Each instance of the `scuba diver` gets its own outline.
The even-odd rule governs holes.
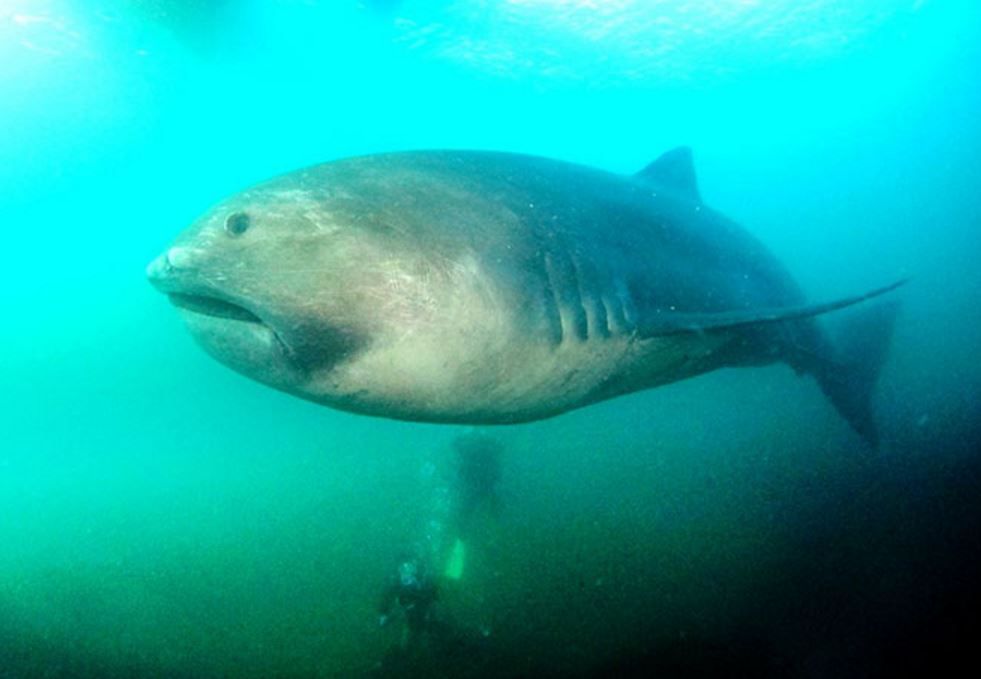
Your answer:
[[[439,589],[426,563],[417,551],[403,556],[382,595],[378,610],[380,627],[387,627],[397,618],[402,624],[400,642],[391,646],[369,676],[380,677],[432,677],[435,669],[442,667],[453,660],[460,643],[453,628],[438,617],[435,605],[439,597]]]
[[[485,662],[489,652],[491,628],[489,624],[462,628],[439,610],[440,584],[450,585],[447,590],[451,603],[461,590],[455,585],[463,576],[466,557],[466,540],[474,536],[480,514],[496,514],[499,507],[500,455],[504,448],[499,439],[472,428],[451,441],[452,465],[439,465],[428,461],[423,468],[424,520],[411,549],[402,553],[383,590],[378,610],[379,627],[387,627],[397,620],[401,623],[400,641],[389,648],[373,676],[417,676],[432,677],[437,669],[467,668]]]
[[[404,620],[404,626],[401,644],[402,649],[414,648],[419,643],[425,634],[433,629],[435,621],[433,607],[438,598],[438,587],[431,577],[423,559],[415,555],[404,555],[383,594],[379,607],[379,626],[386,626],[394,614],[400,614]]]
[[[402,557],[382,596],[378,610],[380,627],[386,627],[395,619],[401,619],[403,624],[400,642],[389,648],[382,659],[369,673],[370,677],[426,678],[468,676],[481,676],[491,657],[486,634],[473,634],[456,627],[438,613],[436,604],[439,598],[439,589],[424,560],[416,552]]]

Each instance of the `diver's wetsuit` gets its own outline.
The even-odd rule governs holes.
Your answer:
[[[407,561],[400,565],[398,574],[384,591],[379,608],[379,612],[384,622],[391,615],[396,605],[402,610],[409,633],[408,643],[413,643],[424,632],[431,627],[433,620],[433,605],[438,597],[438,589],[435,583],[418,564],[412,561]]]

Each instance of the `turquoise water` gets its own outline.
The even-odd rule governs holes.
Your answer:
[[[419,664],[392,672],[425,676],[593,675],[643,669],[684,676],[743,668],[748,676],[890,676],[952,656],[970,662],[978,605],[979,439],[981,253],[981,5],[970,0],[736,1],[583,0],[130,2],[0,0],[0,212],[3,222],[0,448],[0,676],[362,676],[399,644],[397,626],[378,627],[377,600],[401,552],[424,533],[444,479],[452,477],[452,442],[462,428],[403,423],[339,413],[276,392],[228,371],[197,348],[166,300],[145,282],[144,266],[206,207],[256,181],[312,163],[358,154],[417,148],[481,148],[540,154],[630,174],[679,143],[693,146],[703,198],[757,235],[784,261],[812,299],[829,299],[911,276],[877,398],[884,443],[877,453],[866,449],[814,386],[783,366],[723,371],[532,424],[493,430],[502,444],[500,510],[477,522],[462,579],[442,583],[439,609],[474,645],[457,654],[428,653]]]

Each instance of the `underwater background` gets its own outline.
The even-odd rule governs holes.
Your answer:
[[[717,676],[878,677],[930,673],[941,660],[961,660],[978,672],[981,524],[981,4],[972,0],[403,0],[214,0],[0,0],[0,297],[0,677],[278,677],[393,675],[444,676]],[[196,347],[169,303],[145,282],[144,267],[177,233],[216,200],[275,174],[348,155],[426,148],[497,149],[555,157],[629,174],[681,143],[693,147],[702,196],[770,246],[815,301],[850,295],[908,275],[912,281],[896,294],[904,305],[876,397],[883,444],[873,452],[842,421],[812,381],[783,366],[721,371],[540,422],[491,430],[502,446],[499,510],[483,517],[468,543],[466,571],[441,585],[440,611],[477,644],[400,669],[382,664],[399,631],[378,625],[377,600],[400,554],[432,523],[460,427],[404,423],[340,413],[274,391],[225,369]]]

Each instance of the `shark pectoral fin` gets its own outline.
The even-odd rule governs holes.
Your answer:
[[[816,316],[848,307],[887,293],[906,283],[909,279],[902,279],[889,285],[875,289],[865,293],[825,303],[788,307],[766,308],[706,313],[666,312],[658,313],[641,319],[637,326],[638,337],[645,338],[692,333],[705,333],[767,323],[778,323]]]

